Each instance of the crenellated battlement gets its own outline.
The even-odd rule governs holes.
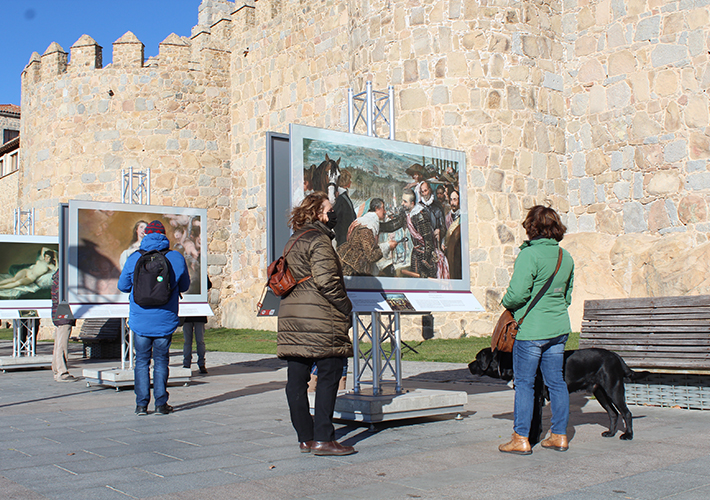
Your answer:
[[[130,30],[113,43],[112,63],[106,67],[130,69],[148,67],[202,69],[205,57],[200,54],[204,50],[230,51],[229,43],[232,32],[232,14],[223,13],[218,16],[210,16],[216,20],[210,26],[198,25],[193,28],[191,37],[182,37],[172,33],[159,44],[159,54],[146,61],[144,45]],[[76,75],[88,71],[104,69],[103,62],[103,48],[91,36],[84,34],[72,45],[68,54],[57,42],[52,42],[41,56],[37,52],[33,52],[22,74],[23,85],[49,81],[59,75],[66,74]],[[241,17],[241,7],[233,13]],[[214,64],[209,64],[210,68],[214,69]]]

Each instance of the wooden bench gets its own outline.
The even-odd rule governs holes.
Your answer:
[[[580,338],[580,348],[600,347],[619,353],[630,368],[653,372],[643,383],[627,384],[627,403],[688,408],[710,409],[710,295],[697,296],[659,297],[622,299],[586,300]]]
[[[92,318],[84,320],[78,339],[82,341],[83,345],[83,358],[111,359],[120,358],[121,354],[121,318],[115,318],[107,319],[99,318]]]

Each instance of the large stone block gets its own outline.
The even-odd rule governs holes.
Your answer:
[[[697,195],[691,194],[682,198],[678,207],[678,217],[683,224],[694,224],[707,221],[708,212],[707,209],[707,204],[704,198]]]
[[[677,72],[674,70],[660,71],[656,78],[654,88],[656,93],[661,96],[668,96],[677,93],[679,89],[679,78]]]
[[[694,160],[697,159],[703,159],[710,158],[710,138],[704,134],[696,133],[690,133],[690,158]]]
[[[688,127],[694,128],[707,127],[709,122],[708,115],[708,98],[704,95],[693,95],[688,98],[688,103],[683,112],[685,123]]]
[[[422,88],[411,88],[409,89],[405,89],[400,92],[400,104],[403,110],[417,109],[426,106],[428,101],[426,94]]]
[[[582,64],[577,75],[577,80],[581,83],[588,83],[601,80],[606,78],[606,73],[600,62],[595,59],[590,59]]]
[[[641,233],[648,230],[648,225],[645,216],[643,206],[638,202],[627,202],[623,204],[623,213],[624,229],[626,233]]]
[[[686,47],[681,45],[660,44],[655,47],[651,53],[651,61],[654,68],[667,65],[675,64],[688,58],[688,51]]]
[[[660,24],[661,20],[660,16],[653,16],[640,20],[637,24],[634,37],[634,41],[651,41],[659,38],[660,32]]]
[[[683,140],[678,140],[680,141],[675,141],[666,145],[664,149],[664,161],[668,163],[672,163],[677,162],[683,160],[687,157],[688,148],[687,147],[687,141]]]
[[[630,74],[635,72],[637,64],[636,57],[628,50],[623,50],[621,51],[610,54],[608,60],[608,73],[610,77],[623,74]]]

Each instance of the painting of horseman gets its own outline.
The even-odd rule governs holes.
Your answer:
[[[334,198],[333,207],[340,207],[334,229],[336,250],[342,261],[346,283],[365,283],[364,278],[416,280],[427,280],[423,287],[451,289],[453,280],[468,280],[468,241],[464,193],[456,218],[464,217],[455,236],[448,238],[446,218],[451,210],[448,194],[465,192],[465,155],[460,152],[384,139],[372,138],[303,126],[292,125],[292,203],[298,203],[308,190],[325,192]],[[450,269],[456,269],[455,276],[450,273]]]

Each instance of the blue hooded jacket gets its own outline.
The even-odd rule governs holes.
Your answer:
[[[126,293],[130,292],[130,305],[129,322],[131,330],[136,334],[147,337],[162,337],[172,334],[177,328],[179,324],[178,310],[179,306],[179,294],[188,290],[190,283],[190,279],[184,257],[178,251],[170,251],[165,254],[171,265],[170,280],[172,290],[171,297],[166,305],[144,308],[134,302],[133,293],[133,278],[135,266],[141,255],[137,250],[127,258],[117,285],[119,290]],[[145,251],[169,249],[169,240],[165,235],[158,233],[151,233],[144,236],[141,242],[140,249]]]

